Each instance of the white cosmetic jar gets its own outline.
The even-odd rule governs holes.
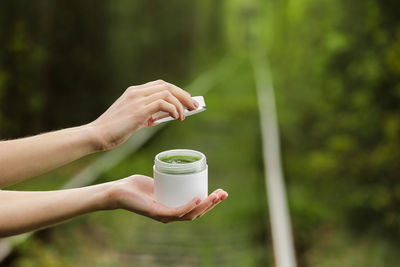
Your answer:
[[[208,194],[208,168],[205,155],[202,153],[194,150],[182,149],[175,149],[162,152],[155,156],[155,162],[153,167],[154,177],[154,191],[156,199],[159,203],[169,207],[178,207],[186,204],[194,198],[198,197],[202,200],[206,198]],[[198,159],[190,163],[174,161],[170,163],[161,160],[167,158],[172,158],[175,156],[179,156]]]

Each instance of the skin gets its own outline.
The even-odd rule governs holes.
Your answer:
[[[198,103],[191,99],[190,94],[174,85],[160,80],[141,85],[129,87],[101,116],[91,123],[85,125],[15,140],[0,141],[0,188],[11,185],[44,173],[92,153],[111,149],[123,143],[134,133],[142,128],[155,125],[155,113],[162,111],[182,121],[185,119],[183,112],[184,107],[191,110],[198,107]],[[103,210],[124,209],[153,219],[165,223],[177,221],[192,220],[202,216],[229,196],[223,189],[216,190],[203,200],[196,198],[185,205],[177,208],[169,208],[155,201],[153,179],[142,175],[134,175],[126,178],[106,183],[74,189],[36,192],[0,190],[0,238],[43,228],[86,213]]]

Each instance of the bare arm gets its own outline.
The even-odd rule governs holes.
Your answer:
[[[83,126],[48,133],[26,138],[0,142],[0,188],[13,184],[46,172],[70,162],[95,151],[95,144],[92,140],[89,127]]]
[[[35,192],[15,191],[0,191],[0,237],[4,237],[42,228],[82,214],[102,209],[104,194],[107,184],[99,185],[67,190]]]
[[[22,139],[0,142],[0,188],[26,179],[48,171],[86,155],[97,151],[111,149],[127,140],[133,133],[142,128],[155,125],[153,115],[161,110],[176,118],[184,121],[183,108],[196,109],[198,104],[190,98],[189,94],[176,86],[162,81],[154,81],[143,85],[130,87],[96,120],[86,125],[62,130]],[[215,191],[204,200],[194,199],[189,203],[179,208],[168,208],[156,202],[153,193],[154,189],[153,179],[145,176],[136,175],[124,179],[103,184],[68,190],[37,192],[0,191],[0,237],[12,235],[42,228],[92,211],[122,208],[154,219],[165,223],[182,220],[192,220],[203,215],[228,196],[226,192],[220,189]]]
[[[97,151],[111,149],[127,140],[133,133],[142,128],[154,125],[153,115],[160,111],[165,111],[175,118],[184,119],[183,110],[184,106],[190,109],[196,108],[197,103],[192,100],[189,93],[169,83],[160,80],[141,85],[129,87],[111,106],[106,112],[93,122],[83,126],[66,129],[21,139],[0,142],[0,188],[16,183],[46,172],[89,154]]]
[[[213,192],[209,197],[202,201],[198,199],[194,199],[184,206],[176,208],[168,208],[156,202],[153,193],[153,179],[145,176],[135,175],[127,178],[107,183],[75,189],[52,191],[36,192],[0,191],[0,237],[4,237],[42,228],[52,225],[85,213],[101,210],[117,209],[121,208],[146,216],[164,223],[175,221],[192,220],[197,218],[203,215],[228,196],[226,192],[220,189]]]

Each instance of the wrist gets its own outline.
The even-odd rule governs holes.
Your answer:
[[[91,211],[110,210],[118,209],[119,208],[118,203],[118,201],[116,197],[118,196],[118,189],[116,185],[116,181],[111,181],[113,182],[109,182],[95,185],[91,186],[92,187],[92,191],[91,193],[93,197],[91,206]]]
[[[83,126],[81,126],[82,130],[83,138],[84,138],[86,143],[89,148],[90,153],[93,153],[106,150],[104,144],[104,143],[99,135],[99,130],[95,128],[97,127],[91,123],[90,123]]]

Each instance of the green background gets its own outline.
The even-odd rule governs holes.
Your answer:
[[[87,123],[95,119],[129,86],[161,78],[194,93],[204,94],[208,110],[181,122],[169,122],[136,152],[130,154],[112,168],[102,173],[95,183],[122,178],[136,173],[151,175],[154,156],[160,151],[176,148],[198,149],[208,157],[210,189],[223,188],[229,192],[229,198],[207,215],[196,221],[164,225],[125,211],[109,211],[86,215],[41,232],[19,245],[4,264],[16,266],[274,266],[261,146],[262,142],[252,59],[263,52],[268,60],[276,96],[283,162],[297,257],[299,266],[397,266],[400,235],[400,101],[400,4],[394,0],[222,0],[76,1],[36,1],[0,1],[0,139],[17,138]],[[21,190],[50,190],[59,188],[70,178],[103,155],[96,153],[45,175],[9,188]]]

